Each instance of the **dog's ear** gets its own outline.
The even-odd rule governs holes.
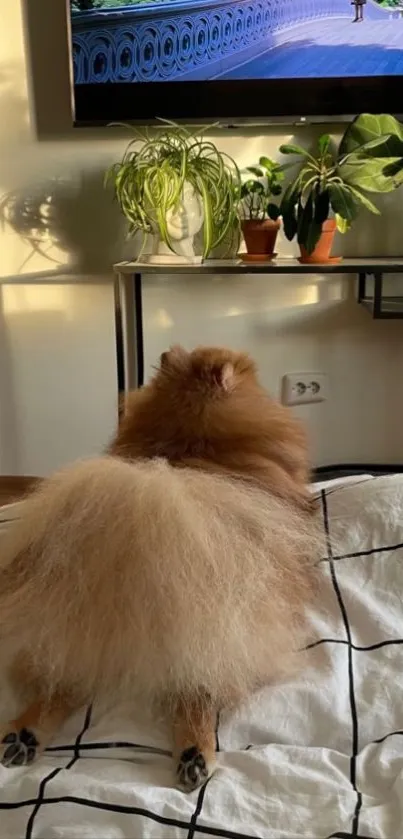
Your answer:
[[[230,362],[224,362],[224,363],[213,366],[212,371],[212,383],[221,390],[229,393],[235,385],[235,374],[234,365]]]
[[[161,354],[160,360],[161,370],[175,370],[180,371],[185,369],[189,362],[189,354],[181,345],[174,345],[167,351]]]

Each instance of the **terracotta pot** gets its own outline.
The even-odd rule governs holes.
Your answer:
[[[300,262],[305,263],[326,263],[340,261],[341,257],[331,257],[330,255],[336,229],[336,223],[334,219],[327,219],[322,226],[322,232],[318,242],[313,251],[309,254],[301,244],[300,249],[301,255]]]
[[[270,219],[262,220],[243,220],[241,225],[246,247],[248,254],[255,255],[264,255],[273,256],[277,235],[280,228],[280,220],[274,221]]]

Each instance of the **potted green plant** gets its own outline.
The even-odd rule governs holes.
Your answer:
[[[398,179],[392,177],[390,170],[397,163],[394,154],[387,156],[389,135],[385,133],[389,126],[379,123],[380,118],[363,114],[348,126],[338,147],[333,145],[329,134],[322,135],[319,139],[316,151],[312,153],[297,144],[285,144],[279,148],[284,155],[296,155],[299,168],[296,176],[284,191],[280,207],[285,235],[291,241],[296,235],[301,251],[300,261],[319,263],[339,260],[330,255],[336,229],[343,233],[348,230],[362,208],[379,215],[379,211],[366,193],[388,192],[400,185]],[[378,132],[373,130],[373,123],[378,120]]]
[[[115,164],[107,171],[107,180],[113,180],[115,194],[124,215],[129,223],[129,233],[133,235],[140,231],[143,235],[142,256],[147,240],[151,243],[151,253],[147,257],[148,262],[200,262],[202,257],[195,255],[194,239],[200,231],[202,236],[202,255],[204,259],[225,240],[231,246],[231,239],[239,235],[239,225],[237,213],[240,187],[240,176],[238,168],[232,159],[218,150],[214,143],[202,135],[198,136],[183,127],[169,123],[165,128],[150,134],[134,129],[134,136],[128,144],[121,162]]]
[[[343,175],[353,185],[371,192],[385,193],[393,191],[403,183],[403,125],[394,117],[388,114],[364,114],[357,117],[347,129],[340,144],[339,151],[346,159],[342,166]]]
[[[262,155],[258,165],[246,167],[246,172],[255,176],[244,181],[241,187],[240,204],[241,226],[247,252],[241,256],[246,261],[265,261],[273,259],[276,240],[280,224],[280,211],[278,205],[270,199],[281,194],[284,175],[282,167],[276,162]]]

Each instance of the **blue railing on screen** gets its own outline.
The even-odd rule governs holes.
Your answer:
[[[136,82],[174,80],[180,77],[191,79],[211,78],[269,48],[286,30],[303,22],[326,18],[352,17],[350,0],[155,0],[111,11],[101,10],[73,14],[73,56],[75,83]],[[383,9],[373,0],[368,0],[365,14],[368,19],[384,19],[400,14]]]

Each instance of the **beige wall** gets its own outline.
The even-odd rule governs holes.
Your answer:
[[[124,228],[117,210],[101,185],[106,165],[120,154],[125,140],[111,129],[84,131],[69,126],[68,75],[64,29],[64,0],[34,0],[40,25],[31,27],[36,86],[33,82],[20,0],[0,0],[0,194],[7,197],[0,237],[0,473],[46,473],[69,459],[100,450],[112,432],[116,417],[116,390],[111,273],[112,261],[130,253],[131,246],[124,245]],[[146,359],[147,369],[171,340],[181,340],[188,346],[203,340],[246,347],[258,358],[264,382],[277,393],[282,373],[299,370],[322,370],[330,375],[331,397],[326,404],[300,409],[310,426],[315,461],[321,463],[348,460],[403,460],[400,425],[403,403],[401,376],[403,325],[375,322],[354,303],[354,278],[312,278],[266,278],[164,279],[147,285],[145,298]],[[382,220],[363,215],[353,232],[339,244],[347,254],[398,254],[402,248],[402,191],[382,201]],[[216,138],[221,148],[235,156],[241,166],[256,159],[261,153],[274,154],[284,135],[270,129],[263,134],[221,132]],[[46,128],[56,124],[59,136],[46,140]],[[293,246],[280,240],[280,253],[293,253]]]

